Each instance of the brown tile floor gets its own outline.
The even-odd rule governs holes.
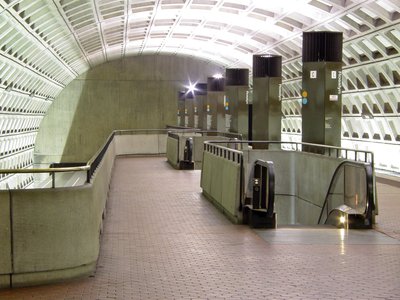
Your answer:
[[[112,181],[101,251],[96,272],[93,277],[70,282],[45,286],[0,291],[0,299],[400,299],[400,200],[398,196],[400,189],[383,184],[378,186],[381,213],[377,226],[379,232],[374,230],[361,233],[357,231],[348,234],[335,229],[317,231],[316,229],[279,229],[275,231],[254,231],[245,226],[233,225],[202,196],[199,186],[200,171],[176,171],[165,162],[165,158],[117,158]]]

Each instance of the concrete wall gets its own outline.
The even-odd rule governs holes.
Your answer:
[[[41,284],[90,275],[94,271],[100,248],[100,235],[102,227],[102,218],[105,208],[114,158],[116,154],[114,141],[109,147],[100,165],[93,176],[91,184],[70,188],[19,190],[11,190],[13,225],[13,263],[12,282],[13,287]]]
[[[0,191],[0,288],[4,287],[8,287],[10,282],[10,278],[9,274],[12,272],[11,259],[11,233],[10,224],[11,226],[10,217],[10,199],[8,191]]]
[[[168,137],[167,140],[167,154],[166,152],[168,162],[175,168],[178,168],[179,164],[178,154],[179,152],[179,148],[178,150],[179,144],[179,140],[171,137]]]
[[[149,135],[145,134],[133,134],[131,135],[116,135],[114,139],[117,151],[118,151],[117,155],[134,154],[134,155],[145,154],[166,154],[167,134],[153,134]]]
[[[166,153],[166,134],[155,133],[149,135],[137,134],[116,134],[103,158],[101,163],[93,175],[91,183],[80,186],[63,188],[13,190],[0,192],[0,288],[11,287],[26,286],[60,281],[90,275],[95,269],[100,247],[100,238],[114,159],[116,155],[125,154],[152,153]]]
[[[204,152],[203,164],[201,176],[201,185],[204,194],[234,222],[239,224],[241,221],[241,215],[239,211],[240,199],[240,164],[210,153],[211,152]]]
[[[35,150],[35,163],[64,162],[85,162],[93,155],[112,131],[119,129],[133,129],[164,128],[167,124],[172,125],[176,124],[177,101],[178,93],[189,81],[204,81],[212,74],[223,72],[222,68],[193,58],[162,55],[155,56],[142,56],[125,58],[118,61],[114,61],[98,66],[79,76],[66,87],[55,100],[41,124],[36,141]]]
[[[69,271],[81,266],[94,265],[97,259],[99,248],[99,223],[101,219],[98,214],[99,207],[101,203],[92,196],[93,188],[89,185],[77,188],[42,189],[36,190],[16,190],[12,192],[13,202],[13,259],[14,263],[13,286],[36,284],[74,277]]]

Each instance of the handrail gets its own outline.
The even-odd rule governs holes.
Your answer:
[[[84,165],[86,166],[72,167],[51,168],[38,168],[26,169],[28,168],[22,169],[0,169],[0,173],[2,174],[17,173],[50,173],[67,172],[82,171],[86,171],[90,169],[90,165]]]
[[[203,136],[220,136],[230,138],[237,138],[238,140],[242,140],[242,134],[236,133],[227,132],[215,131],[206,130],[194,129],[177,129],[173,131],[169,130],[168,135],[169,136],[176,139],[179,138],[179,134],[190,133],[196,134],[200,134]]]
[[[196,130],[195,128],[183,126],[173,125],[166,125],[166,128],[170,130],[172,129],[187,130]],[[198,128],[197,130],[199,130]]]
[[[85,166],[73,167],[42,168],[6,169],[0,169],[0,174],[4,174],[39,173],[51,173],[54,180],[54,174],[61,172],[74,172],[87,171],[87,178],[86,182],[90,184],[90,179],[100,163],[111,142],[115,135],[141,134],[145,133],[146,134],[152,133],[167,134],[174,132],[203,132],[196,129],[176,129],[168,128],[166,129],[137,129],[115,130],[108,136],[105,142],[98,150],[88,161]],[[53,186],[54,188],[54,181]]]
[[[238,133],[227,132],[215,131],[205,130],[201,130],[196,133],[199,133],[206,136],[221,136],[229,138],[237,138],[238,140],[242,140],[242,134]]]
[[[83,166],[71,167],[49,168],[36,168],[28,169],[30,168],[18,169],[0,169],[0,174],[19,174],[26,173],[30,174],[35,173],[50,173],[52,177],[52,188],[55,188],[55,173],[66,172],[75,172],[86,171],[88,174],[90,171],[90,165],[87,165]],[[87,182],[89,182],[89,178],[87,174]]]
[[[287,144],[292,145],[294,149],[281,149],[287,151],[302,151],[302,146],[306,146],[313,147],[316,149],[325,149],[329,153],[324,152],[324,153],[317,152],[313,154],[323,155],[327,156],[332,157],[332,152],[336,154],[335,157],[349,160],[358,161],[363,161],[367,163],[374,165],[374,155],[372,151],[358,150],[352,149],[333,146],[299,142],[287,141],[255,141],[243,140],[239,140],[235,142],[241,144],[265,144],[279,145],[283,145]],[[223,140],[213,140],[211,141],[205,141],[208,143],[214,144],[223,143],[227,142]],[[354,160],[348,156],[349,152],[354,153]],[[363,160],[361,159],[360,154],[364,154],[363,156]]]
[[[177,133],[173,132],[168,132],[168,137],[170,137],[174,139],[179,140],[179,136],[180,137]]]
[[[124,135],[135,134],[139,134],[146,133],[144,134],[153,133],[151,134],[157,133],[162,134],[166,134],[170,131],[177,131],[179,130],[163,129],[122,129],[118,130],[114,130],[113,132],[117,135]]]
[[[88,162],[88,165],[90,165],[90,168],[88,172],[87,178],[87,182],[90,182],[90,180],[92,176],[102,160],[110,144],[114,138],[115,134],[115,131],[113,131],[107,139],[105,143],[97,152]]]
[[[375,209],[374,197],[373,178],[373,167],[369,164],[365,164],[349,161],[342,161],[337,167],[334,172],[329,185],[321,211],[318,221],[318,224],[320,224],[324,210],[327,205],[331,190],[337,175],[339,171],[343,166],[348,165],[353,165],[357,167],[363,167],[366,173],[366,187],[367,191],[366,198],[367,198],[365,211],[364,213],[367,219],[371,221],[374,209]]]
[[[87,178],[86,182],[89,183],[92,175],[100,163],[111,142],[115,135],[139,134],[142,133],[166,133],[172,130],[170,129],[129,129],[127,130],[114,130],[107,138],[105,142],[93,156],[89,160],[84,166],[65,167],[47,168],[34,168],[12,169],[0,169],[0,174],[4,174],[41,173],[50,173],[53,178],[53,182],[52,186],[55,187],[54,180],[55,173],[66,172],[74,172],[87,171]]]
[[[243,159],[243,152],[239,150],[234,149],[219,145],[215,145],[214,141],[205,141],[204,144],[204,150],[232,161],[239,163],[244,160]],[[226,140],[224,141],[218,141],[221,143],[228,143],[231,141]]]

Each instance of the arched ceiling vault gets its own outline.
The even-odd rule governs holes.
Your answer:
[[[343,0],[328,1],[322,0],[283,0],[277,1],[255,0],[34,0],[0,0],[0,21],[2,34],[12,31],[19,32],[20,40],[16,37],[3,43],[4,51],[14,56],[18,63],[29,63],[30,48],[45,58],[37,71],[45,77],[65,85],[71,79],[90,68],[105,62],[126,56],[161,53],[196,56],[228,67],[243,66],[251,67],[252,54],[265,53],[275,53],[283,56],[284,60],[299,56],[301,51],[301,33],[307,30],[332,30],[343,31],[346,40],[375,29],[378,24],[390,24],[399,19],[398,0],[384,0],[380,1],[360,0],[347,1]],[[20,38],[29,41],[34,40],[35,47],[24,45]]]
[[[226,67],[251,67],[253,54],[272,54],[281,55],[283,59],[283,71],[282,134],[294,138],[301,133],[301,111],[300,98],[302,69],[301,60],[302,32],[314,30],[341,31],[344,37],[343,54],[343,141],[355,142],[360,148],[364,143],[400,146],[400,0],[162,0],[0,0],[0,168],[23,167],[31,166],[35,139],[41,121],[52,102],[65,86],[80,74],[100,64],[130,56],[153,54],[166,54],[191,56]],[[387,161],[388,168],[400,172],[400,160],[397,166]],[[19,179],[17,186],[25,186],[28,179]],[[373,115],[375,119],[366,121],[362,119],[364,115]],[[6,179],[0,176],[0,183]]]

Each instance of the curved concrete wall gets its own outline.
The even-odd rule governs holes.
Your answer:
[[[61,188],[0,191],[0,287],[14,287],[41,284],[90,275],[95,269],[100,247],[100,238],[114,159],[116,155],[152,153],[157,154],[166,152],[166,134],[153,134],[147,135],[137,134],[135,135],[115,135],[106,152],[90,183],[81,186]]]
[[[166,154],[167,134],[135,134],[133,135],[118,135],[114,136],[117,155],[123,155],[127,154],[131,155],[146,154]]]
[[[11,281],[13,287],[39,284],[68,279],[88,275],[94,271],[99,252],[100,242],[100,231],[102,227],[102,218],[105,208],[110,178],[115,155],[115,146],[112,142],[100,165],[92,178],[92,183],[77,187],[48,189],[11,190],[12,218],[12,264]]]
[[[194,58],[164,55],[128,57],[118,61],[113,61],[96,67],[73,80],[59,95],[49,109],[40,126],[35,145],[35,163],[68,162],[78,162],[87,161],[102,144],[111,131],[121,129],[154,129],[176,124],[178,91],[183,89],[189,80],[193,81],[206,82],[207,77],[213,74],[222,72],[223,68]]]
[[[97,259],[99,248],[99,231],[100,225],[99,210],[103,209],[102,201],[95,199],[93,192],[96,186],[86,185],[78,188],[66,188],[42,190],[20,190],[12,193],[13,213],[13,263],[12,286],[16,286],[45,283],[50,281],[69,278],[78,275],[82,275],[80,271],[73,269],[88,266],[87,272],[91,272]]]

